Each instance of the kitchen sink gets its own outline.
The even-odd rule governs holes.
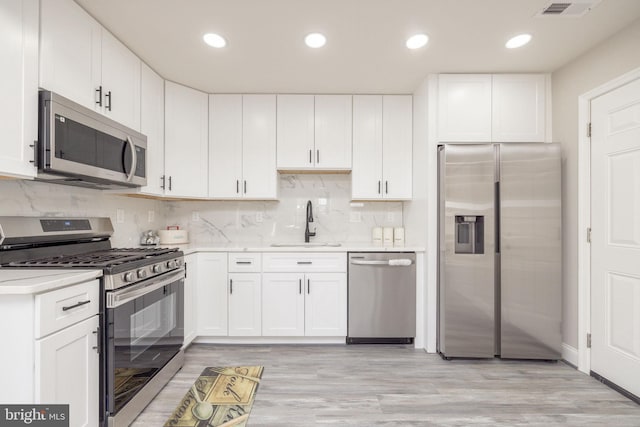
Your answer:
[[[341,243],[337,243],[323,242],[325,243],[317,242],[311,243],[274,243],[269,246],[274,247],[285,247],[283,248],[290,247],[339,247],[343,245]]]

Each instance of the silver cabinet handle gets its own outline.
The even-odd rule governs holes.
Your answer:
[[[312,151],[310,148],[309,153],[309,162],[311,165],[312,161]]]
[[[231,278],[230,280],[230,294],[234,293],[233,292],[233,283]]]
[[[248,193],[247,192],[247,182],[248,181],[244,180],[244,194]]]
[[[310,279],[307,279],[307,293],[310,294]]]
[[[236,264],[242,264],[247,265],[245,264],[251,265],[252,263],[252,261],[236,261]]]
[[[388,181],[385,181],[385,193],[388,194]]]
[[[82,306],[90,303],[91,301],[92,300],[88,300],[84,301],[81,301],[73,305],[69,306],[64,306],[62,307],[62,311],[66,311]]]
[[[169,189],[171,192],[172,188],[172,176],[169,176]]]
[[[302,279],[299,279],[299,294],[302,294]]]
[[[312,264],[312,261],[297,261],[297,264],[300,265],[308,265]]]
[[[161,186],[160,186],[164,191],[165,187],[165,175],[162,175],[161,178]]]
[[[239,194],[239,180],[236,180],[236,193]]]
[[[381,182],[379,179],[378,184],[378,194],[381,194]]]
[[[316,160],[316,164],[319,164],[320,163],[319,148],[317,151]]]
[[[92,333],[96,335],[96,346],[93,346],[92,349],[96,350],[96,351],[99,355],[101,352],[101,340],[100,327],[98,326],[96,330],[92,332]]]
[[[126,137],[127,142],[130,147],[132,151],[132,159],[130,167],[131,169],[128,175],[127,176],[127,182],[130,182],[134,175],[137,167],[137,156],[135,146],[130,136]]]

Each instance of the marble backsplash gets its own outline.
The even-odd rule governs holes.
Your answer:
[[[63,217],[110,217],[114,227],[114,234],[111,240],[113,247],[129,247],[138,245],[141,233],[145,230],[161,228],[165,223],[163,212],[164,207],[161,201],[120,196],[102,191],[62,185],[20,180],[1,180],[0,185],[0,216],[40,216]],[[117,209],[124,209],[124,222],[118,224],[116,220]],[[153,211],[154,221],[149,223],[149,211]]]
[[[191,243],[202,244],[221,244],[244,243],[267,244],[277,242],[304,242],[307,200],[312,200],[314,223],[317,235],[310,240],[316,242],[367,242],[371,240],[371,229],[375,226],[403,226],[403,202],[351,202],[351,176],[346,174],[306,174],[290,175],[284,174],[279,176],[278,201],[203,201],[167,202],[164,212],[168,225],[178,225],[189,230]]]
[[[111,218],[115,230],[112,239],[113,247],[128,247],[137,245],[143,230],[164,228],[168,225],[178,225],[189,230],[191,243],[202,244],[229,244],[240,243],[267,244],[277,242],[304,242],[304,236],[307,200],[312,200],[316,236],[311,239],[316,242],[367,242],[371,240],[371,229],[375,226],[390,226],[395,227],[403,225],[403,202],[351,202],[351,176],[346,174],[301,174],[279,176],[279,201],[165,201],[128,197],[100,191],[69,186],[30,181],[12,180],[0,180],[0,215],[71,217],[96,216],[107,216]],[[118,209],[124,210],[124,223],[118,223],[116,219]],[[149,211],[153,211],[154,221],[149,223]]]

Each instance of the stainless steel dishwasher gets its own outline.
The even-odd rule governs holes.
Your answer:
[[[347,344],[364,343],[412,343],[415,337],[416,323],[416,277],[415,252],[385,252],[377,253],[353,252],[349,254],[348,277],[348,325]]]

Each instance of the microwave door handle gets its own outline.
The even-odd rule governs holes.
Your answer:
[[[135,171],[137,167],[137,157],[135,147],[135,145],[132,140],[130,136],[127,136],[126,139],[131,149],[132,153],[132,159],[129,173],[127,176],[127,182],[131,181],[135,173]]]

